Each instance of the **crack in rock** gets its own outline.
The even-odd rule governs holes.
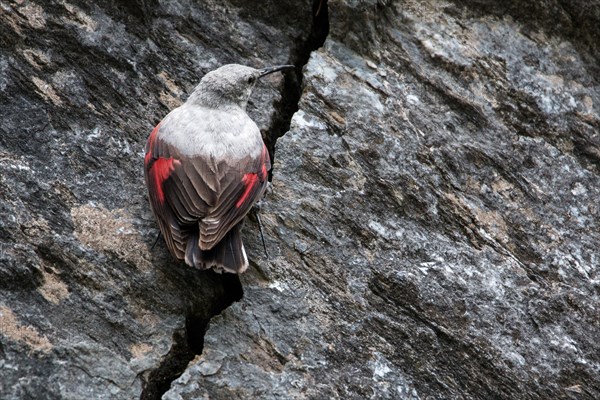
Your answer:
[[[299,41],[294,52],[293,52],[289,63],[295,66],[295,73],[285,74],[284,78],[283,91],[281,100],[275,104],[276,112],[271,122],[271,126],[268,133],[264,139],[268,149],[272,165],[274,164],[276,141],[288,131],[294,114],[298,109],[298,105],[302,92],[302,69],[307,63],[312,53],[323,45],[329,32],[329,25],[328,4],[327,0],[314,0],[311,12],[313,16],[311,30],[308,38],[304,42]],[[269,172],[272,178],[273,169]]]
[[[243,289],[237,275],[223,274],[223,280],[225,291],[223,301],[216,305],[214,314],[209,318],[195,318],[191,312],[186,319],[186,328],[184,332],[175,332],[173,338],[173,347],[158,368],[151,373],[141,397],[142,400],[150,400],[159,399],[169,388],[172,382],[182,374],[190,361],[197,355],[202,355],[204,344],[204,336],[207,330],[211,319],[218,315],[235,302],[241,300],[243,293]],[[289,63],[296,66],[294,74],[285,74],[282,92],[281,100],[274,105],[275,112],[270,124],[265,140],[272,162],[274,159],[274,152],[277,139],[285,134],[289,129],[293,115],[297,111],[302,91],[302,69],[309,59],[312,52],[324,44],[329,31],[328,5],[326,0],[315,0],[311,10],[313,18],[310,34],[305,41],[299,41]]]
[[[187,312],[185,328],[175,331],[173,335],[173,345],[158,367],[149,373],[147,381],[140,396],[140,400],[158,400],[169,389],[171,382],[179,377],[185,370],[189,362],[197,355],[203,354],[204,336],[211,319],[218,315],[232,304],[243,297],[243,289],[237,275],[224,273],[219,277],[224,289],[222,297],[215,299],[208,319],[194,310],[193,304]]]

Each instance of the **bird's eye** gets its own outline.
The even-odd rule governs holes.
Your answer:
[[[249,84],[253,83],[255,81],[255,77],[252,76],[248,78],[247,81]]]

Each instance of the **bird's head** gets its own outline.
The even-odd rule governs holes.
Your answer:
[[[205,75],[190,97],[191,102],[210,107],[224,107],[232,105],[236,105],[245,109],[252,91],[258,79],[274,72],[295,67],[292,65],[283,65],[258,69],[236,64],[228,64],[210,72]]]

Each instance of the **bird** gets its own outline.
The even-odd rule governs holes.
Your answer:
[[[150,205],[169,252],[177,259],[197,269],[213,269],[218,272],[242,273],[249,267],[248,258],[242,241],[241,232],[244,217],[262,196],[268,186],[268,172],[271,168],[270,157],[258,127],[245,110],[253,89],[260,78],[278,71],[294,68],[294,65],[281,65],[259,69],[237,64],[227,64],[207,73],[182,105],[172,110],[155,126],[148,138],[145,149],[144,172]]]

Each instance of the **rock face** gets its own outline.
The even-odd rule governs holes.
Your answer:
[[[224,398],[506,398],[600,398],[600,210],[600,67],[600,2],[564,1],[363,1],[265,2],[259,7],[239,1],[193,3],[183,0],[118,2],[102,6],[82,2],[0,2],[0,392],[2,398],[154,398],[173,399]],[[204,72],[229,61],[258,66],[291,62],[304,69],[298,80],[271,81],[254,94],[250,109],[270,143],[290,128],[276,143],[272,190],[262,206],[261,216],[269,257],[263,253],[255,222],[250,220],[244,233],[252,267],[240,280],[235,277],[192,270],[170,259],[162,242],[150,250],[157,232],[147,202],[141,169],[145,139],[154,124],[187,96]]]
[[[267,15],[231,2],[194,3],[187,1],[110,2],[102,6],[90,2],[69,0],[56,2],[0,1],[0,399],[54,398],[67,399],[99,399],[158,398],[201,348],[203,331],[209,318],[242,296],[238,278],[190,270],[172,260],[161,243],[151,250],[157,231],[145,193],[142,164],[145,141],[153,126],[171,109],[180,104],[205,73],[224,63],[235,62],[258,66],[295,62],[297,48],[310,36],[310,4],[270,2]],[[274,77],[257,91],[251,111],[264,130],[277,118],[280,83]],[[285,10],[295,12],[296,18],[277,17],[277,26],[270,21]]]
[[[505,9],[483,2],[329,2],[331,32],[322,48],[313,53],[303,72],[304,91],[289,132],[277,141],[272,190],[262,214],[271,260],[256,257],[256,272],[243,276],[244,298],[213,320],[205,337],[204,352],[173,385],[163,399],[224,398],[532,398],[600,398],[599,295],[600,234],[599,217],[600,161],[598,55],[599,3],[582,10],[575,4],[513,2]]]

